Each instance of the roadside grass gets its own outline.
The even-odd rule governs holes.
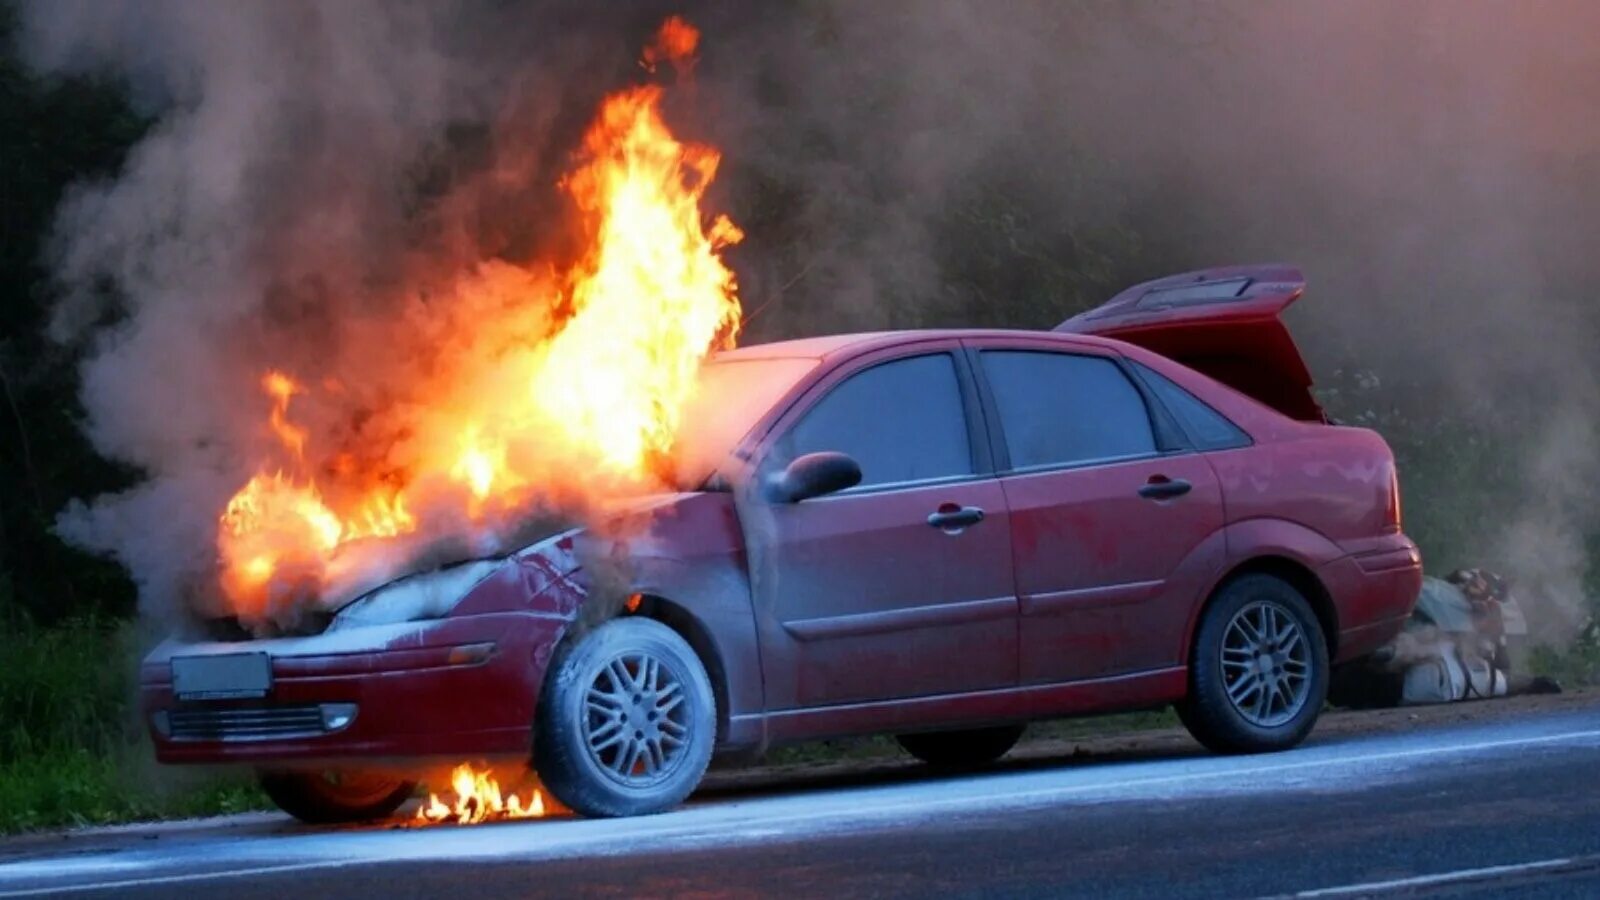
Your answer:
[[[1590,626],[1590,633],[1565,650],[1558,650],[1547,647],[1536,648],[1530,656],[1529,669],[1534,674],[1552,677],[1566,687],[1576,687],[1600,685],[1600,626]]]
[[[268,801],[246,776],[159,770],[134,708],[138,639],[131,626],[86,617],[42,628],[15,614],[0,621],[0,834],[62,826],[100,824],[180,816],[219,814],[268,807]]]

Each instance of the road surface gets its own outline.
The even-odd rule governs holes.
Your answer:
[[[1135,739],[1126,752],[1037,753],[980,774],[941,776],[917,766],[895,765],[840,778],[791,777],[711,790],[680,811],[643,819],[600,821],[557,819],[466,827],[316,830],[271,815],[27,838],[0,843],[0,896],[228,897],[232,900],[285,896],[365,898],[599,896],[1153,896],[1600,896],[1600,694],[1549,703],[1484,705],[1475,716],[1332,717],[1300,750],[1268,756],[1211,757],[1174,734]]]

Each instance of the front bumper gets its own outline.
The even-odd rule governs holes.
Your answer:
[[[145,661],[141,675],[142,706],[160,762],[196,764],[236,763],[290,767],[347,761],[394,762],[437,757],[526,757],[531,748],[533,720],[544,673],[566,621],[533,613],[495,613],[332,633],[304,639],[280,639],[228,644],[163,645]],[[272,684],[266,697],[228,700],[179,700],[174,691],[171,660],[176,657],[235,654],[264,651],[271,659]]]

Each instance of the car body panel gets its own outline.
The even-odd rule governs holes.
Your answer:
[[[758,746],[763,743],[767,688],[760,677],[746,677],[743,673],[760,673],[761,656],[752,604],[744,539],[732,492],[682,493],[649,511],[639,522],[619,523],[614,538],[595,541],[616,564],[602,576],[593,562],[583,577],[591,583],[597,578],[622,581],[627,588],[609,588],[612,594],[625,590],[671,602],[694,622],[705,647],[697,647],[721,673],[712,672],[719,691],[720,742],[727,747]]]
[[[1017,676],[1016,598],[1012,584],[1010,539],[1003,492],[993,478],[863,494],[844,494],[765,509],[770,518],[760,526],[766,546],[754,551],[756,616],[762,634],[763,671],[772,710],[1015,686]],[[984,521],[953,536],[927,525],[927,516],[944,505],[977,507],[989,511]]]
[[[1174,638],[1181,635],[1190,610],[1225,563],[1224,543],[1206,539],[1223,528],[1222,491],[1202,456],[1193,453],[1099,466],[1018,475],[1004,480],[1012,511],[1018,589],[1021,600],[1022,684],[1033,684],[1092,678],[1172,666],[1180,662]],[[1195,487],[1189,495],[1159,502],[1139,497],[1137,490],[1156,477],[1187,480]]]

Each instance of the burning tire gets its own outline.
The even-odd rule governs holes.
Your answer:
[[[1306,599],[1291,584],[1268,574],[1250,574],[1228,583],[1205,611],[1197,633],[1189,673],[1189,697],[1177,706],[1180,717],[1193,736],[1208,748],[1216,752],[1241,753],[1276,751],[1296,746],[1311,730],[1325,701],[1329,679],[1328,651],[1321,625]]]
[[[416,787],[416,783],[386,775],[352,772],[262,772],[259,779],[261,787],[279,808],[302,821],[313,824],[327,824],[363,821],[388,817],[410,798]]]
[[[1025,726],[1018,725],[966,730],[907,734],[896,736],[896,740],[905,751],[920,760],[931,765],[945,767],[967,767],[987,764],[1000,758],[1016,744],[1025,730]]]
[[[646,618],[615,619],[581,638],[553,666],[541,701],[536,730],[534,764],[545,786],[563,804],[582,815],[605,817],[641,815],[665,811],[681,803],[696,787],[709,764],[716,732],[716,706],[709,677],[692,648],[667,626]]]

